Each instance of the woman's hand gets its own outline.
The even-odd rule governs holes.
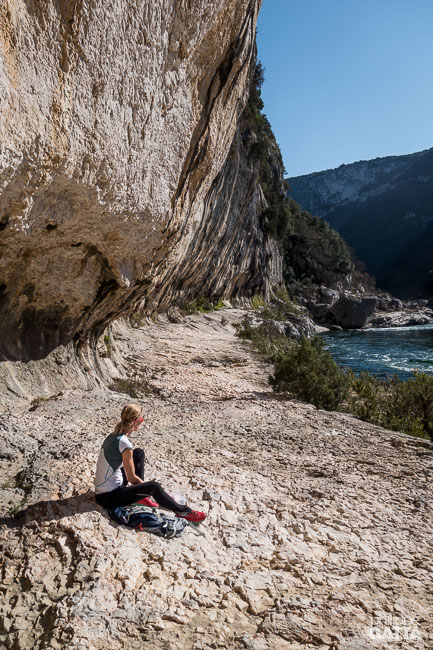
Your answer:
[[[122,459],[125,472],[127,479],[129,483],[134,484],[143,483],[143,480],[135,474],[135,469],[133,459],[133,453],[132,449],[125,449],[122,454]]]

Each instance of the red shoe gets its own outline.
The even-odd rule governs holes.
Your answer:
[[[140,500],[134,503],[138,504],[153,508],[155,508],[159,507],[159,504],[153,501],[152,500],[150,497],[145,497]]]
[[[202,522],[206,517],[205,513],[199,511],[191,510],[190,512],[184,513],[176,513],[176,517],[185,519],[188,521],[196,523]]]

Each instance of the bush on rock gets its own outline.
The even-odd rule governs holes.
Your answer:
[[[348,398],[351,382],[350,374],[344,372],[338,367],[324,347],[323,343],[317,336],[310,340],[302,335],[298,345],[294,345],[289,351],[276,357],[274,375],[269,378],[270,383],[275,391],[287,392],[303,400],[313,404],[318,408],[330,410],[335,410]]]

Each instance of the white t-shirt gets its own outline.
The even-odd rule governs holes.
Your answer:
[[[98,458],[94,483],[96,493],[102,493],[109,492],[123,485],[123,478],[121,470],[123,466],[122,453],[125,449],[133,449],[131,442],[125,434],[115,434],[113,433],[108,435],[103,444]]]

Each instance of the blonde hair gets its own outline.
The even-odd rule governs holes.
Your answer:
[[[140,406],[135,404],[127,404],[122,410],[121,415],[121,419],[116,425],[114,430],[114,434],[117,435],[128,430],[135,419],[137,419],[140,415],[142,410]]]

